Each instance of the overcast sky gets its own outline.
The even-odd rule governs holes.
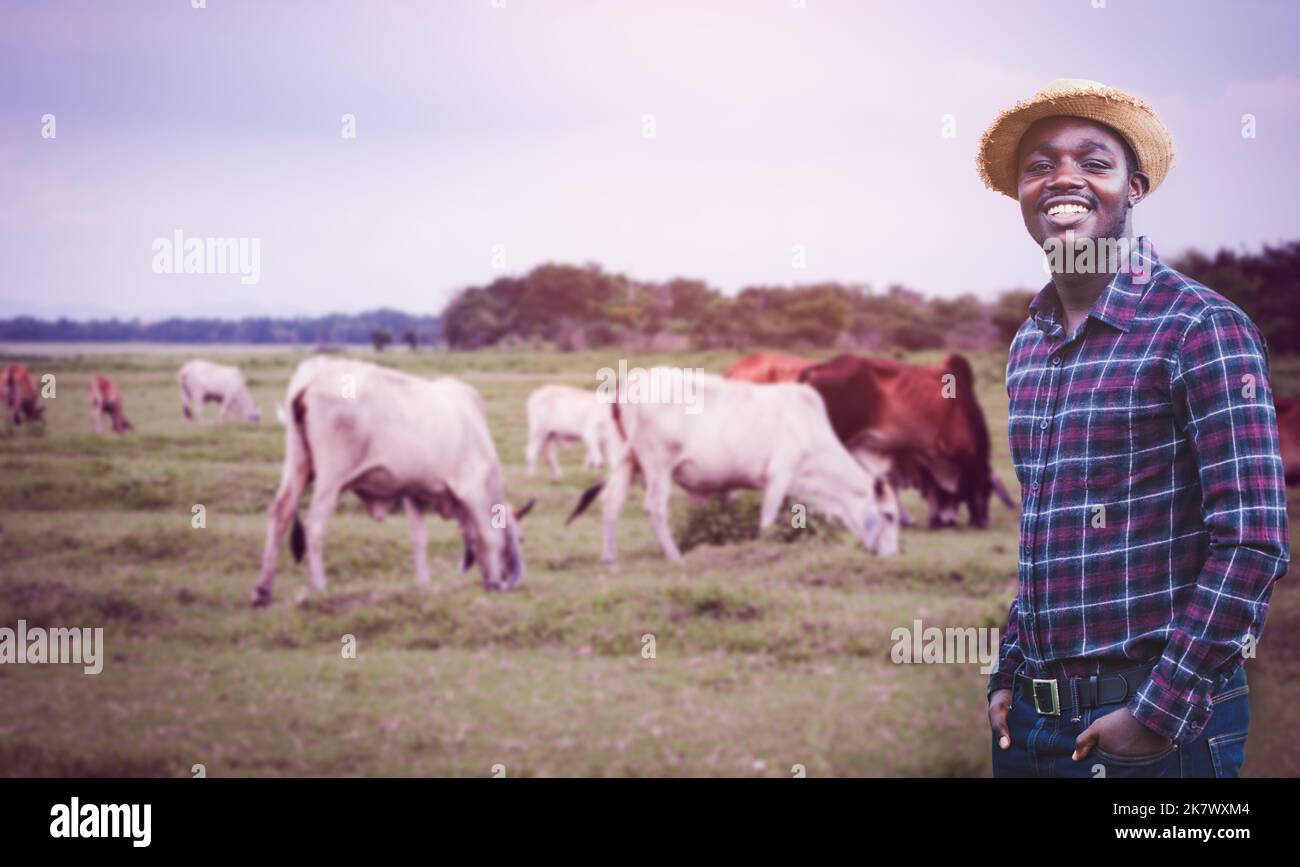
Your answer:
[[[908,285],[935,296],[1042,285],[1040,258],[1011,200],[983,189],[974,168],[976,142],[997,111],[1059,77],[1090,77],[1139,94],[1156,107],[1175,137],[1178,163],[1163,187],[1136,211],[1136,225],[1167,256],[1187,247],[1248,246],[1299,238],[1300,4],[1289,2],[1150,2],[1102,0],[871,3],[858,0],[695,0],[495,0],[431,0],[425,3],[215,0],[196,10],[188,0],[0,3],[0,315],[138,316],[316,313],[388,307],[437,313],[455,290],[547,262],[596,263],[641,279],[696,276],[730,293],[746,285],[837,281]],[[179,230],[192,237],[260,238],[260,280],[245,286],[238,275],[156,274],[152,243]],[[1256,116],[1256,139],[1240,134],[1245,113]],[[342,135],[344,114],[355,116],[355,139]],[[793,267],[795,244],[805,248],[806,267]],[[945,114],[955,118],[955,136],[942,135]]]

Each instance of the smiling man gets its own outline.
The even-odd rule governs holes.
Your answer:
[[[1160,263],[1148,239],[1132,235],[1132,209],[1163,182],[1173,162],[1173,141],[1155,113],[1140,99],[1089,80],[1061,80],[998,116],[981,140],[978,167],[987,186],[1018,201],[1026,229],[1047,255],[1053,278],[1034,298],[1010,349],[1007,377],[1010,447],[1023,494],[1017,594],[1011,605],[997,670],[988,681],[994,776],[1236,776],[1242,766],[1250,714],[1243,662],[1254,654],[1274,582],[1289,565],[1285,492],[1265,340],[1245,313],[1218,294]]]

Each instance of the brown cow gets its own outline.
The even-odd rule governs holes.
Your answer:
[[[1016,506],[1002,484],[991,472],[988,429],[975,395],[973,371],[965,357],[954,353],[938,366],[926,367],[884,359],[873,359],[844,355],[804,370],[799,379],[817,389],[825,401],[833,428],[845,445],[863,447],[888,459],[891,480],[897,487],[917,486],[931,508],[931,527],[955,526],[957,509],[965,502],[973,527],[987,527],[990,495],[995,492],[1010,509]]]
[[[96,433],[104,433],[103,417],[107,414],[111,421],[113,431],[118,434],[133,430],[133,426],[125,416],[122,395],[116,384],[104,376],[95,374],[90,377],[89,390],[89,400],[92,425]]]
[[[741,358],[728,367],[724,374],[724,378],[759,383],[796,382],[803,370],[816,364],[818,362],[788,355],[769,353],[758,353]]]
[[[24,420],[31,422],[43,421],[44,406],[42,405],[36,381],[30,372],[22,365],[12,364],[5,368],[0,378],[2,384],[6,418],[11,425],[21,425]]]
[[[1284,467],[1285,481],[1287,485],[1300,485],[1300,399],[1292,398],[1280,398],[1275,396],[1274,400],[1277,416],[1280,449]]]

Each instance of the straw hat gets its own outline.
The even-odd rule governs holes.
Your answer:
[[[1057,79],[1030,99],[1020,101],[997,117],[981,137],[977,162],[980,177],[989,188],[1017,199],[1018,174],[1017,151],[1022,134],[1036,121],[1051,116],[1075,116],[1104,123],[1118,131],[1128,142],[1138,158],[1140,169],[1150,177],[1150,194],[1162,183],[1174,161],[1173,138],[1151,108],[1139,98],[1094,81],[1082,79]]]

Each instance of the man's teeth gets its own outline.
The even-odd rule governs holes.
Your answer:
[[[1082,213],[1087,213],[1090,209],[1085,206],[1074,204],[1058,204],[1050,207],[1047,213],[1051,216],[1055,216]]]

